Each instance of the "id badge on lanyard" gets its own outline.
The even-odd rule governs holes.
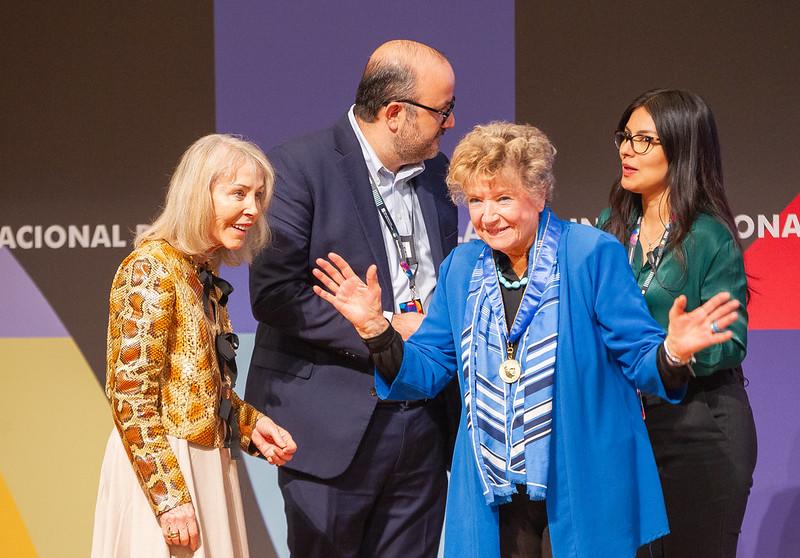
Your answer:
[[[670,231],[670,225],[668,224],[665,229],[658,247],[653,251],[645,255],[642,247],[643,258],[646,258],[651,267],[650,271],[641,288],[641,294],[644,297],[650,285],[663,258]],[[629,257],[629,263],[633,268],[633,262],[635,249],[638,242],[641,228],[642,217],[640,215],[629,239],[629,245],[628,249]],[[637,388],[637,395],[639,398],[642,419],[646,420],[646,414],[644,404],[644,400],[641,391]]]
[[[400,259],[400,266],[406,275],[409,283],[412,299],[408,301],[399,303],[399,308],[401,313],[424,313],[421,301],[417,293],[415,282],[416,271],[418,268],[418,262],[415,248],[413,240],[413,223],[412,226],[412,235],[401,235],[398,249],[402,248],[402,252],[399,253]]]
[[[398,252],[399,264],[407,278],[412,299],[398,304],[401,313],[423,313],[422,303],[416,289],[415,279],[418,263],[413,235],[414,229],[413,205],[411,213],[411,221],[412,227],[411,234],[405,235],[400,234],[376,185],[370,180],[373,192],[373,198],[381,216],[393,239]]]

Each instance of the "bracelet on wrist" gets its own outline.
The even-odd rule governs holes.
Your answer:
[[[665,339],[663,344],[664,348],[664,352],[667,359],[670,364],[674,366],[688,367],[693,374],[693,371],[692,364],[696,363],[696,358],[692,354],[688,359],[684,361],[672,354],[669,348],[668,344]]]

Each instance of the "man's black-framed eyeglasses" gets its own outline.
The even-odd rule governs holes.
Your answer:
[[[447,109],[438,109],[431,107],[425,105],[409,99],[397,99],[384,102],[384,106],[392,102],[406,103],[429,111],[440,115],[442,119],[441,123],[444,124],[453,112],[455,107],[455,95],[449,103]]]
[[[614,143],[618,150],[626,141],[630,141],[633,151],[637,154],[645,154],[655,145],[661,145],[660,139],[657,137],[641,134],[633,135],[626,131],[616,131],[614,134]]]

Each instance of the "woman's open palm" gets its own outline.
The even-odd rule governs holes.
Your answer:
[[[328,257],[330,261],[320,258],[316,260],[317,267],[312,272],[317,279],[321,282],[325,289],[315,285],[313,289],[316,294],[334,306],[346,319],[352,323],[360,334],[371,333],[370,326],[378,322],[385,322],[381,309],[381,291],[377,276],[377,269],[374,264],[369,267],[366,274],[366,283],[357,276],[346,261],[336,253],[329,253]]]

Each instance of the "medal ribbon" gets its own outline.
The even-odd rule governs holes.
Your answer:
[[[545,498],[549,460],[549,449],[552,420],[552,399],[558,332],[558,300],[560,276],[556,259],[562,225],[548,207],[541,213],[537,239],[529,253],[529,281],[511,327],[507,329],[501,292],[491,248],[486,246],[477,259],[469,284],[461,340],[462,367],[465,389],[464,397],[467,426],[487,503],[496,504],[508,501],[519,483],[525,485],[532,500]],[[517,381],[508,384],[500,378],[500,370],[509,343],[518,343],[518,358],[523,372]]]

